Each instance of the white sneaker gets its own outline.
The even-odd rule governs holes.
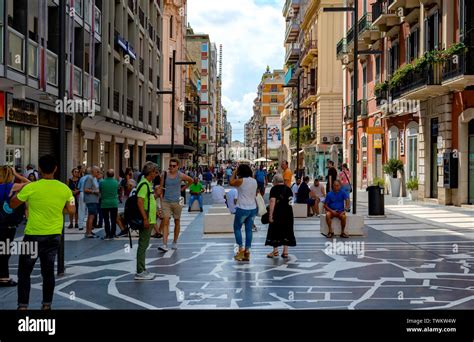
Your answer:
[[[177,250],[178,248],[178,244],[174,242],[173,241],[171,249],[173,250]]]
[[[159,247],[158,246],[158,250],[166,253],[166,252],[170,251],[169,250],[167,245],[163,245]]]
[[[144,271],[138,274],[135,274],[135,280],[152,280],[156,277],[155,276],[151,274],[146,271]]]

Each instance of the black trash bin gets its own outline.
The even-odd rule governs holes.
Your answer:
[[[368,215],[371,216],[384,216],[384,188],[378,186],[378,185],[375,185],[367,187],[366,191],[368,191]]]

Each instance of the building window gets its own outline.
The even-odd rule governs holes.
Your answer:
[[[277,96],[271,96],[271,103],[278,103],[278,99]]]
[[[465,17],[465,1],[463,0],[459,0],[458,3],[458,13],[459,13],[458,17],[459,37],[459,41],[462,42],[464,41],[466,24]]]
[[[390,75],[393,75],[395,71],[399,68],[399,47],[398,42],[394,43],[393,42],[392,48],[388,51],[390,51],[389,56],[390,54],[390,64],[389,71]]]
[[[394,126],[390,128],[389,135],[389,152],[388,150],[389,155],[389,159],[398,159],[398,143],[399,129],[395,126]]]
[[[271,115],[277,115],[279,114],[278,110],[278,106],[272,106],[270,107],[271,111]]]
[[[437,11],[425,20],[425,52],[430,51],[437,50],[439,47],[439,31],[440,27],[439,22],[439,12]]]
[[[203,43],[201,46],[201,52],[203,52],[207,53],[208,51],[208,45],[207,43]]]
[[[274,92],[278,92],[278,86],[276,85],[271,85],[271,90],[270,91],[274,93]]]
[[[354,95],[354,75],[352,72],[350,75],[350,97],[349,102],[352,106],[353,105]]]
[[[407,134],[408,154],[407,158],[408,162],[407,169],[408,174],[408,178],[417,178],[417,160],[418,156],[417,151],[418,124],[417,122],[411,122],[407,128]]]
[[[409,63],[418,58],[418,50],[419,32],[418,28],[411,32],[406,41],[406,59],[407,63]]]
[[[171,56],[169,59],[169,81],[172,82],[173,72],[173,59]]]
[[[375,59],[375,82],[378,83],[381,81],[381,58],[380,56],[376,56]]]
[[[26,158],[25,154],[26,136],[26,129],[21,126],[7,126],[5,129],[6,137],[6,165],[11,166],[25,166],[25,162]]]
[[[8,65],[13,68],[20,71],[24,71],[24,36],[11,28],[9,28],[9,46],[8,57],[9,55]]]
[[[170,38],[173,38],[173,30],[174,18],[172,15],[170,18],[170,28],[169,26],[170,34]]]
[[[362,71],[363,83],[363,87],[362,92],[363,90],[363,97],[362,97],[365,101],[367,98],[367,69],[366,65],[364,65]]]

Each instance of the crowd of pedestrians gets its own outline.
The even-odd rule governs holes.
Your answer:
[[[39,170],[29,164],[23,176],[11,167],[0,167],[0,203],[4,209],[0,210],[0,241],[14,241],[17,227],[23,217],[27,218],[23,241],[39,244],[38,256],[22,255],[19,260],[18,284],[10,277],[8,267],[9,255],[0,255],[0,286],[18,286],[18,309],[28,309],[31,283],[30,279],[36,260],[40,258],[43,281],[43,296],[42,309],[50,309],[55,286],[54,265],[64,224],[64,214],[70,216],[67,228],[83,231],[86,239],[100,238],[93,230],[104,227],[102,239],[107,241],[130,235],[130,229],[138,230],[135,280],[153,280],[155,275],[147,271],[145,257],[151,238],[163,239],[158,248],[159,253],[167,253],[170,249],[178,250],[181,217],[187,189],[189,193],[188,212],[196,201],[199,205],[199,211],[203,213],[203,194],[210,193],[213,204],[226,205],[230,214],[234,215],[234,234],[237,250],[234,259],[239,262],[250,260],[253,236],[256,229],[255,220],[257,215],[262,216],[262,222],[269,224],[265,244],[273,249],[266,257],[273,258],[288,258],[289,248],[296,245],[292,204],[307,204],[308,216],[319,215],[324,209],[329,230],[328,238],[333,237],[332,218],[340,219],[342,228],[341,237],[345,238],[346,213],[349,208],[349,198],[352,191],[350,171],[345,163],[338,173],[332,161],[328,161],[326,188],[318,178],[311,185],[309,177],[294,177],[287,162],[283,160],[280,173],[269,173],[263,165],[256,168],[246,164],[230,164],[219,168],[207,167],[192,168],[180,167],[179,159],[171,158],[167,170],[162,173],[156,164],[147,162],[141,170],[129,168],[117,174],[112,168],[105,171],[96,166],[87,167],[81,166],[72,169],[66,185],[56,180],[58,164],[53,156],[45,156],[39,159]],[[168,244],[171,218],[174,220],[174,233],[170,248]],[[262,199],[270,182],[274,183],[270,190],[267,205]],[[136,218],[126,211],[136,203]],[[121,202],[125,207],[125,212],[118,212]],[[245,240],[242,232],[244,226]],[[283,248],[280,255],[279,247]]]

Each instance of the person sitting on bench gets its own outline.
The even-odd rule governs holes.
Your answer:
[[[326,211],[326,220],[328,227],[328,233],[326,236],[327,238],[331,238],[335,235],[332,229],[332,219],[335,218],[339,219],[341,222],[341,238],[348,238],[349,236],[345,233],[346,221],[346,209],[349,208],[349,196],[346,191],[341,191],[341,183],[337,180],[335,180],[332,185],[333,185],[333,190],[328,193],[326,197],[324,207]]]
[[[310,200],[310,193],[311,191],[308,185],[309,181],[309,176],[304,176],[303,181],[299,186],[296,198],[296,203],[301,204],[305,204],[308,206],[307,209],[307,214],[308,216],[312,216],[312,215],[309,210],[311,205]]]

